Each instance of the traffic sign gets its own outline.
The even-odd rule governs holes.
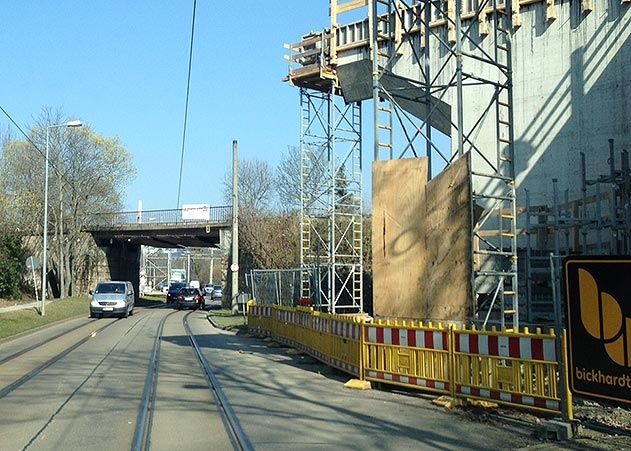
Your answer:
[[[26,259],[26,265],[28,269],[33,270],[37,269],[41,267],[41,265],[38,259],[34,256],[31,256]]]
[[[563,264],[566,295],[566,320],[568,335],[569,357],[569,375],[570,389],[577,394],[627,403],[631,403],[631,257],[594,256],[566,257]]]
[[[231,271],[233,272],[237,272],[239,269],[239,265],[236,263],[232,263],[230,267]]]

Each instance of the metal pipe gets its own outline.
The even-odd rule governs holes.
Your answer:
[[[526,300],[527,321],[532,321],[532,273],[532,263],[531,254],[532,250],[531,233],[531,226],[530,217],[531,215],[530,198],[529,190],[525,189],[525,200],[526,206],[525,205],[526,220],[526,281],[527,279],[526,288],[527,295]]]
[[[585,153],[580,151],[581,167],[581,186],[582,196],[581,217],[583,225],[582,228],[582,254],[587,254],[587,233],[588,235],[587,227],[588,223],[587,218],[587,197],[586,193],[587,189],[586,178],[586,168]]]
[[[611,191],[610,212],[610,226],[611,232],[610,243],[610,254],[619,253],[619,243],[617,231],[617,202],[615,165],[614,144],[614,139],[608,139],[609,149],[610,182]]]
[[[379,118],[379,78],[378,51],[378,12],[377,10],[378,0],[372,0],[369,12],[369,20],[371,23],[371,45],[372,67],[373,112],[374,118],[374,152],[373,157],[374,161],[379,160],[379,132],[378,128]]]
[[[625,247],[624,252],[628,255],[631,251],[631,176],[629,168],[629,155],[628,151],[623,149],[621,153],[622,179],[622,193],[624,212],[624,216],[623,221],[625,229],[625,240],[624,238]]]
[[[566,376],[565,364],[563,356],[563,347],[562,343],[563,331],[563,325],[561,309],[556,288],[558,283],[557,272],[554,262],[554,254],[550,252],[550,261],[552,290],[555,321],[555,346],[559,377],[559,388],[558,392],[560,400],[562,419],[569,422],[569,418],[566,387]]]
[[[424,31],[423,68],[425,79],[425,92],[427,109],[428,113],[432,111],[430,78],[431,72],[429,59],[430,55],[430,32],[431,12],[431,2],[426,2],[424,6],[424,25],[420,28]],[[429,117],[427,117],[426,128],[426,152],[428,159],[428,182],[432,177],[432,132],[431,121]]]
[[[461,157],[464,152],[464,114],[463,110],[464,106],[463,85],[463,59],[461,22],[462,0],[455,0],[455,20],[456,42],[455,48],[456,66],[457,114],[457,120],[458,152],[458,156]]]

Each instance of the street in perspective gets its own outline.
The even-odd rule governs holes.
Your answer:
[[[631,449],[631,64],[631,0],[551,1],[299,0],[288,2],[121,2],[86,4],[60,0],[6,6],[0,44],[6,63],[0,86],[0,436],[0,450],[274,450],[319,449],[368,450],[433,449],[613,450]]]

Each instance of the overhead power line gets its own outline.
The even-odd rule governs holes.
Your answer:
[[[0,109],[3,113],[25,138],[42,157],[46,160],[46,155],[45,151],[41,150],[37,145],[30,137],[22,128],[4,108],[0,104]],[[64,180],[67,185],[71,187],[74,192],[74,187],[70,181],[66,178],[64,174],[49,158],[47,163],[53,168],[60,178]]]
[[[191,29],[190,46],[189,54],[188,71],[186,95],[185,106],[184,121],[182,139],[182,143],[179,175],[178,186],[177,203],[176,208],[180,208],[180,199],[182,179],[186,135],[190,88],[191,75],[193,52],[196,8],[196,0],[193,0],[193,8]]]

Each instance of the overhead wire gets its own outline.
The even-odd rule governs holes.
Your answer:
[[[3,113],[33,147],[44,159],[51,166],[61,179],[63,179],[67,185],[71,186],[74,191],[74,187],[70,181],[66,177],[63,173],[54,163],[49,157],[47,160],[45,151],[41,150],[37,145],[31,138],[13,118],[0,104],[0,109]]]
[[[185,106],[184,121],[182,139],[179,174],[178,186],[177,203],[176,208],[180,208],[180,200],[182,180],[186,136],[190,89],[191,74],[192,68],[193,49],[195,24],[196,10],[196,0],[193,0],[193,6],[191,30],[189,56],[188,69],[187,84]]]

